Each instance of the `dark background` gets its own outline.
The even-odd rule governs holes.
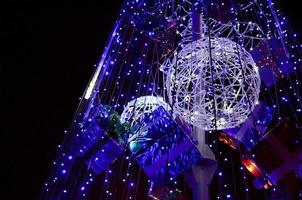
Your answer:
[[[68,127],[84,90],[94,70],[93,66],[97,61],[107,40],[114,22],[117,18],[122,0],[112,0],[108,1],[100,0],[78,2],[69,0],[63,0],[59,2],[51,1],[47,2],[35,1],[22,2],[12,1],[0,7],[0,36],[1,40],[0,69],[1,121],[0,126],[1,183],[2,181],[0,199],[37,199],[49,171],[57,150],[57,146],[63,139],[64,131]],[[296,0],[278,0],[281,6],[294,30],[302,35],[302,13]]]

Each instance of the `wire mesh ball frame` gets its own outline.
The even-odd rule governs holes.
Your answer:
[[[143,96],[130,101],[124,109],[121,115],[121,121],[122,123],[127,122],[132,124],[130,125],[134,125],[136,121],[137,122],[143,120],[146,115],[148,115],[154,111],[159,107],[161,106],[167,111],[171,110],[171,108],[168,103],[166,103],[162,97],[154,96]]]
[[[164,67],[167,75],[166,80],[167,93],[171,104],[173,105],[173,111],[183,116],[191,124],[204,130],[218,130],[236,127],[245,121],[253,110],[258,101],[260,90],[261,81],[257,67],[251,55],[242,47],[236,43],[226,38],[212,37],[204,37],[201,39],[181,45],[182,49],[178,52],[176,51],[171,58],[164,63]]]

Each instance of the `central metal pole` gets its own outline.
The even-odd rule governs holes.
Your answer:
[[[196,127],[193,131],[197,139],[199,144],[196,146],[201,154],[203,158],[202,162],[200,164],[192,166],[191,175],[191,185],[193,192],[193,200],[209,200],[209,186],[215,173],[217,167],[217,163],[214,154],[210,148],[206,143],[206,138],[205,131],[200,129]],[[205,36],[206,32],[207,32],[207,28],[204,16],[202,11],[195,11],[195,9],[192,13],[192,42],[200,39]],[[204,99],[197,99],[197,101],[204,101]],[[198,88],[202,90],[204,88]],[[199,86],[202,87],[204,86]]]

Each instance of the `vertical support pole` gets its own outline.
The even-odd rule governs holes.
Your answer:
[[[217,163],[215,159],[215,155],[206,143],[205,135],[204,131],[198,128],[195,128],[194,133],[199,143],[197,147],[199,151],[203,157],[203,159],[200,164],[192,166],[192,171],[191,171],[193,178],[192,184],[191,184],[193,192],[193,200],[209,200],[209,186],[215,173],[217,167]]]
[[[192,40],[195,41],[201,38],[201,16],[202,16],[201,14],[196,12],[192,12]]]
[[[196,146],[203,157],[202,163],[192,166],[192,169],[189,175],[191,179],[191,185],[193,192],[193,200],[209,200],[209,186],[215,173],[217,167],[217,163],[215,159],[215,155],[210,148],[206,143],[206,138],[205,131],[195,127],[194,132],[195,136],[198,140],[199,144]],[[200,39],[205,36],[206,30],[206,25],[203,16],[202,12],[192,11],[192,40],[195,41]],[[202,101],[202,99],[197,99],[197,101]]]

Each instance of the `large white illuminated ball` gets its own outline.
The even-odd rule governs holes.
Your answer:
[[[166,103],[162,97],[154,96],[143,96],[128,102],[121,115],[121,121],[122,123],[127,122],[132,124],[132,126],[135,122],[143,120],[144,117],[154,111],[159,107],[161,106],[167,111],[171,110],[171,108],[168,103]]]
[[[224,38],[212,37],[209,44],[209,37],[204,38],[183,45],[180,51],[174,53],[173,57],[165,62],[163,66],[163,71],[167,74],[166,81],[167,92],[174,111],[178,114],[182,115],[187,121],[204,130],[218,130],[236,127],[245,121],[254,108],[259,96],[261,82],[258,69],[251,55],[246,50],[236,43],[228,39]]]

